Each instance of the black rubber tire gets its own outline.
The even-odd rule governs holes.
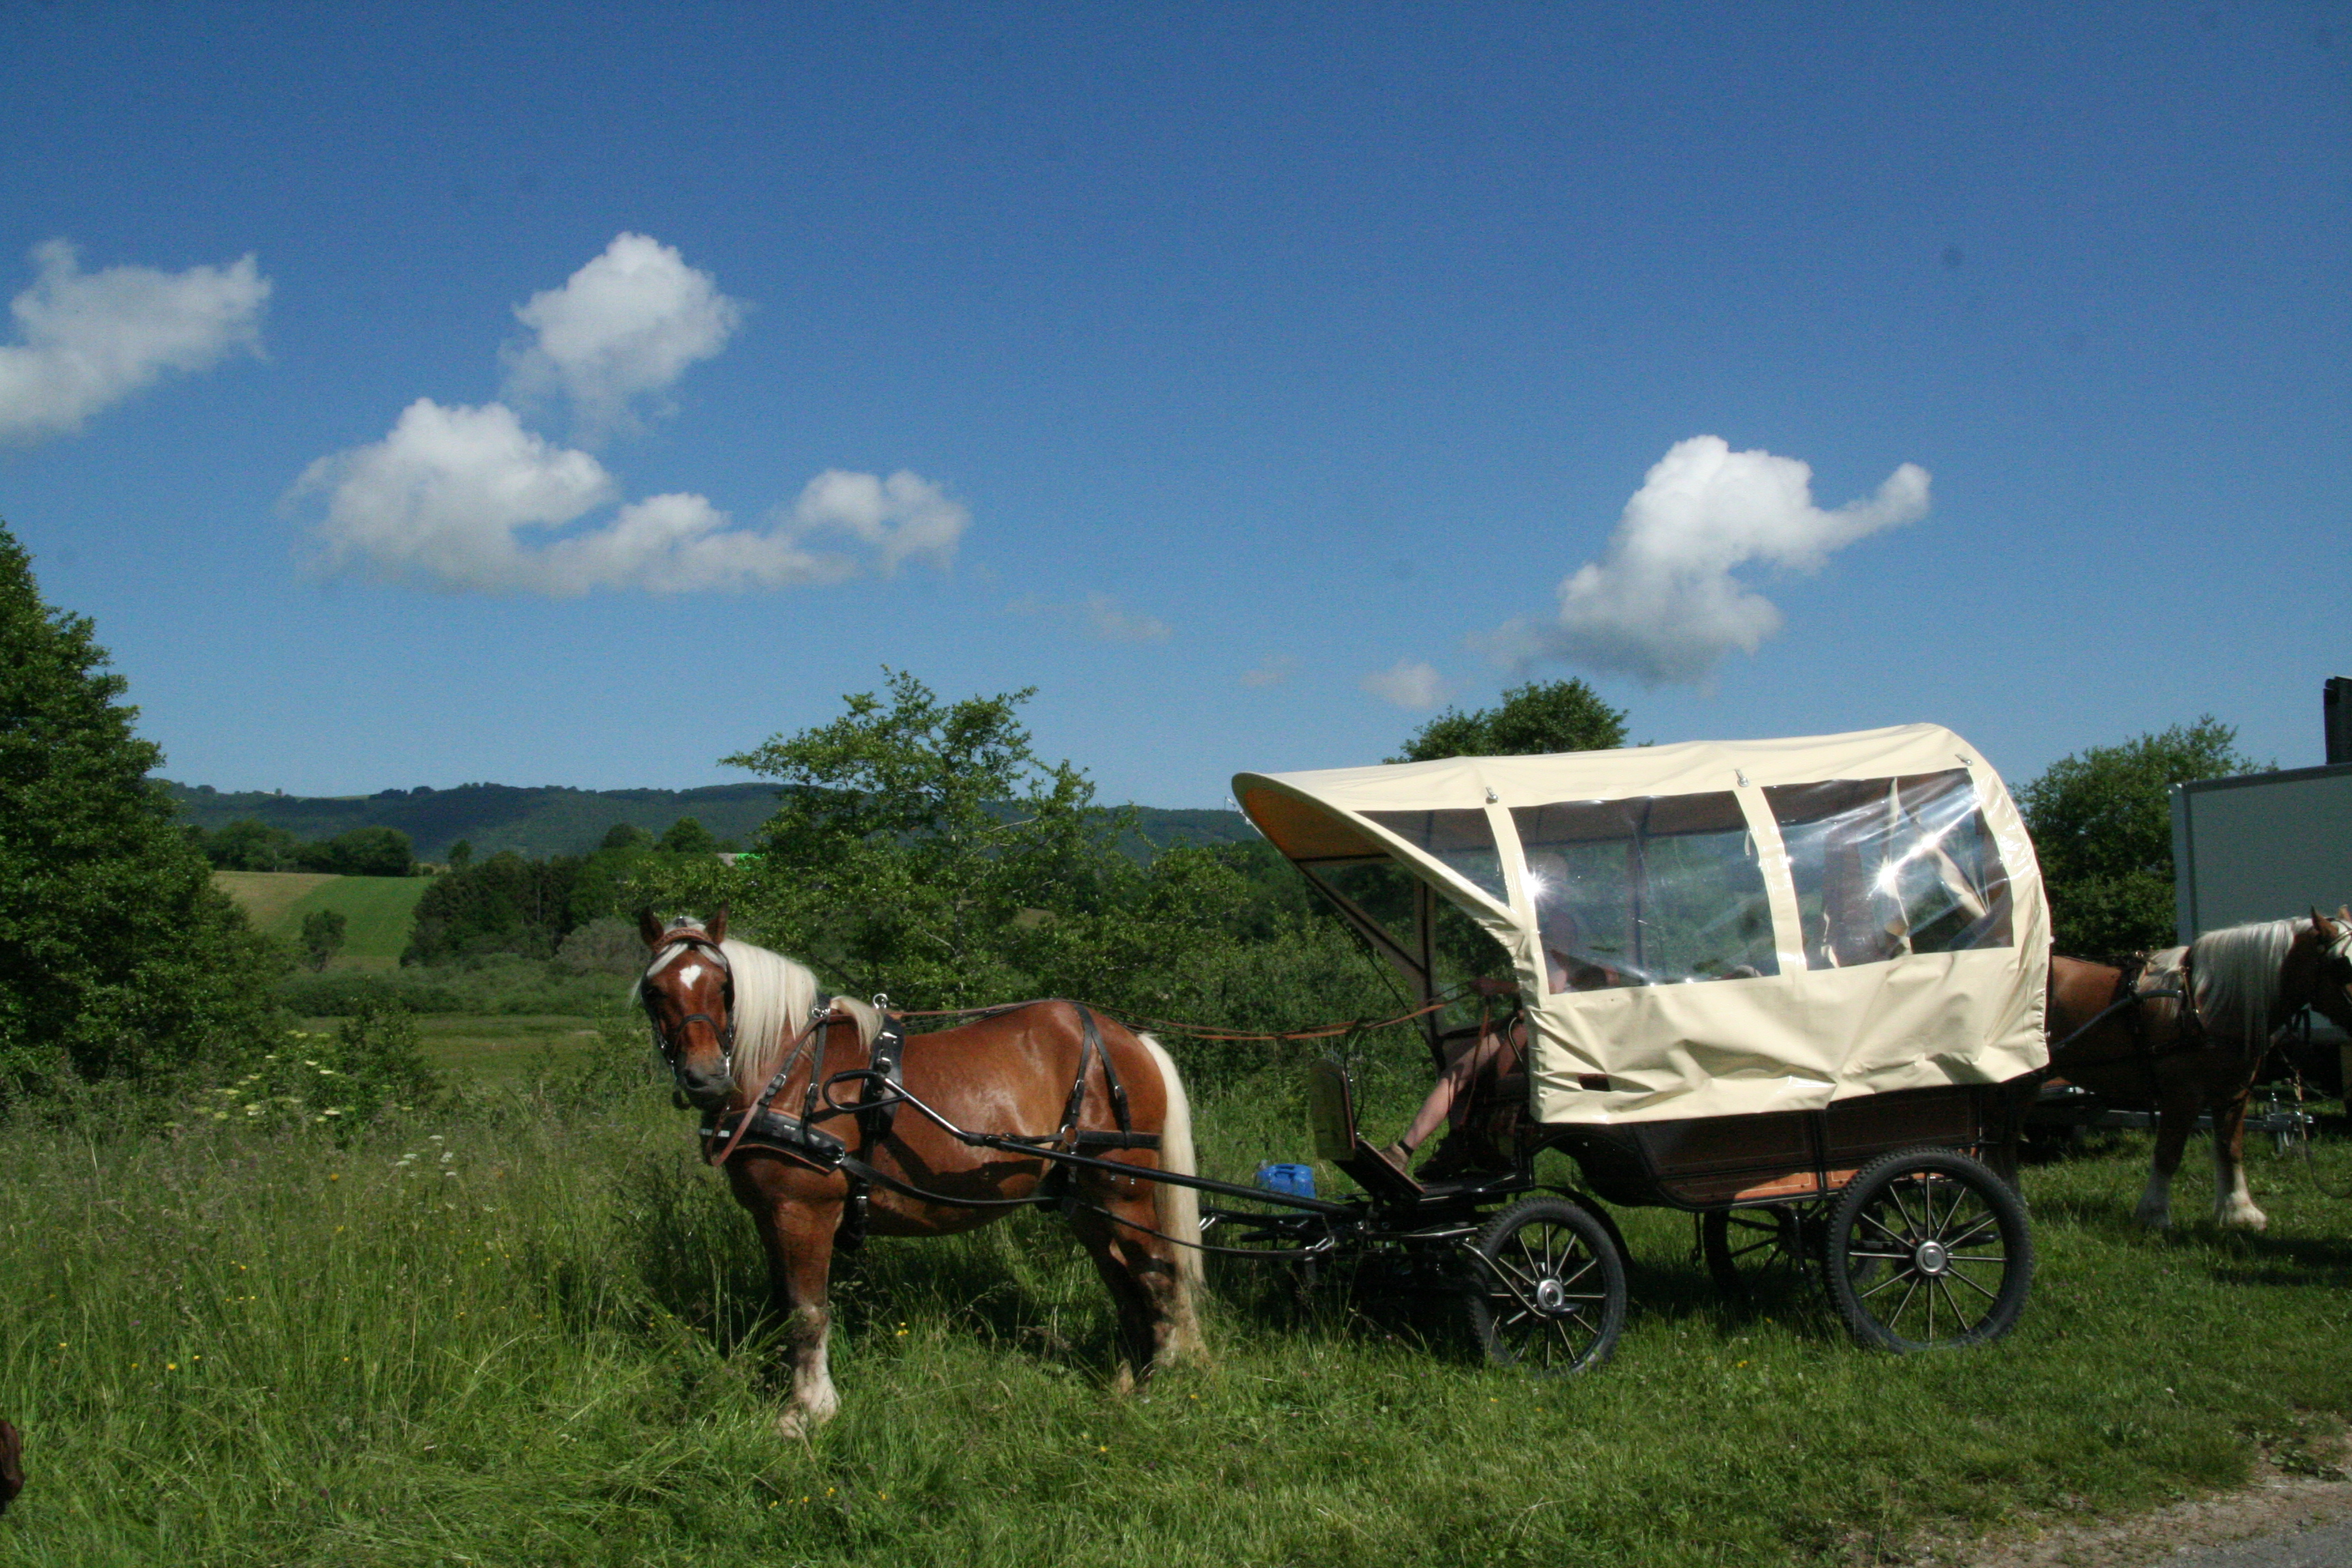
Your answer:
[[[1481,1233],[1474,1247],[1481,1261],[1469,1262],[1478,1275],[1468,1298],[1473,1330],[1489,1362],[1549,1376],[1581,1373],[1607,1362],[1623,1328],[1627,1304],[1626,1259],[1607,1226],[1590,1210],[1564,1198],[1543,1196],[1525,1199],[1499,1214]]]
[[[1787,1289],[1803,1279],[1808,1216],[1817,1236],[1820,1217],[1802,1215],[1797,1205],[1781,1205],[1729,1210],[1709,1210],[1699,1216],[1701,1253],[1718,1294],[1728,1303],[1741,1308]]]
[[[1831,1211],[1824,1251],[1825,1283],[1832,1305],[1856,1338],[1865,1344],[1900,1352],[1986,1343],[2002,1337],[2019,1321],[2030,1290],[2034,1259],[2025,1207],[2014,1190],[1979,1162],[1956,1151],[1926,1148],[1887,1154],[1859,1171]]]

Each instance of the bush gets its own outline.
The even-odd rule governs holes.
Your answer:
[[[313,1127],[331,1130],[342,1138],[388,1112],[431,1110],[447,1100],[446,1088],[423,1056],[414,1021],[399,1005],[371,1001],[330,1036],[289,1029],[276,1050],[265,1051],[245,1074],[196,1098],[200,1114],[216,1122],[237,1121],[254,1126]]]

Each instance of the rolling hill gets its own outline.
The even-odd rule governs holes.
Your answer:
[[[271,792],[227,792],[158,780],[175,801],[183,819],[210,830],[251,818],[309,840],[325,839],[362,826],[390,826],[407,834],[420,859],[445,860],[452,844],[466,840],[478,858],[508,848],[532,857],[591,852],[614,825],[625,823],[659,834],[682,816],[693,816],[719,840],[745,846],[775,808],[777,786],[761,783],[717,785],[681,791],[649,789],[593,791],[564,787],[470,784],[449,789],[388,789],[371,795],[304,797]],[[1244,841],[1255,836],[1239,814],[1225,810],[1139,808],[1140,853],[1177,845]]]

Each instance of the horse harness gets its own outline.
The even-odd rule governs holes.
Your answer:
[[[907,1092],[903,1079],[903,1021],[887,1011],[886,996],[875,998],[882,1021],[865,1068],[824,1073],[825,1043],[833,1025],[855,1022],[845,1012],[818,1008],[752,1106],[740,1111],[705,1111],[699,1132],[707,1163],[722,1166],[742,1145],[784,1156],[823,1172],[840,1171],[849,1185],[835,1246],[855,1252],[866,1239],[871,1186],[881,1185],[919,1201],[963,1208],[1068,1205],[1071,1165],[1059,1158],[1088,1150],[1160,1148],[1160,1134],[1134,1132],[1129,1097],[1092,1009],[1074,1002],[1081,1026],[1080,1057],[1057,1131],[1050,1134],[957,1134],[963,1141],[1010,1150],[1031,1149],[1051,1159],[1053,1166],[1034,1194],[1014,1200],[970,1200],[923,1192],[877,1171],[870,1162],[891,1130],[900,1105],[912,1102],[935,1122],[941,1120]],[[1098,1064],[1118,1131],[1081,1129],[1093,1068]],[[770,1107],[806,1054],[810,1066],[797,1117]],[[817,1123],[844,1115],[855,1117],[860,1135],[858,1151]],[[858,1099],[845,1103],[836,1098],[836,1085],[857,1084]]]

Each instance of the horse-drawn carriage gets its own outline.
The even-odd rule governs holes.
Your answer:
[[[1895,1349],[1980,1342],[2005,1333],[2022,1311],[2033,1264],[2025,1211],[2010,1184],[1979,1157],[2011,1149],[2019,1101],[2043,1066],[2047,915],[2031,843],[1998,775],[1950,731],[1922,725],[1821,738],[1442,762],[1235,779],[1234,796],[1251,819],[1430,1005],[1485,957],[1508,962],[1522,1019],[1446,1029],[1442,1010],[1423,1014],[1427,1042],[1441,1070],[1490,1031],[1519,1030],[1526,1070],[1490,1084],[1461,1131],[1484,1154],[1442,1181],[1416,1181],[1359,1131],[1339,1066],[1319,1064],[1311,1094],[1318,1152],[1364,1187],[1364,1198],[1270,1217],[1228,1207],[1207,1215],[1211,1243],[1305,1258],[1365,1258],[1469,1293],[1472,1320],[1495,1360],[1578,1370],[1607,1357],[1625,1314],[1623,1245],[1601,1204],[1667,1205],[1695,1213],[1710,1269],[1732,1291],[1771,1268],[1817,1268],[1839,1314],[1864,1342]],[[1574,1162],[1580,1186],[1542,1187],[1536,1160],[1551,1150]]]
[[[824,1296],[831,1253],[872,1235],[941,1235],[1033,1204],[1066,1214],[1114,1296],[1128,1360],[1144,1369],[1198,1342],[1191,1300],[1203,1250],[1317,1263],[1373,1263],[1403,1279],[1462,1294],[1491,1356],[1549,1370],[1582,1370],[1608,1356],[1626,1312],[1625,1250],[1603,1204],[1670,1205],[1696,1215],[1706,1258],[1727,1288],[1782,1265],[1820,1272],[1842,1317],[1864,1341],[1896,1350],[1990,1341],[2018,1321],[2033,1271],[2026,1215],[2010,1184],[1978,1157],[2012,1145],[2018,1092],[2042,1068],[2048,917],[2031,843],[1998,776],[1955,734],[1922,725],[1821,738],[1486,759],[1235,778],[1241,809],[1410,984],[1440,1071],[1470,1060],[1507,1068],[1465,1100],[1477,1152],[1445,1180],[1418,1180],[1360,1135],[1339,1065],[1312,1069],[1319,1149],[1365,1190],[1350,1200],[1265,1190],[1196,1175],[1184,1093],[1172,1059],[1156,1042],[1074,1002],[1018,1003],[955,1027],[904,1036],[874,1006],[820,994],[806,969],[693,921],[645,922],[653,958],[639,988],[682,1095],[704,1110],[704,1144],[761,1228],[794,1384],[783,1422],[797,1431],[832,1413]],[[1457,1024],[1445,1004],[1461,991],[1517,996],[1515,1021]],[[1575,1163],[1581,1183],[1546,1186],[1536,1162],[1555,1150]],[[1230,1205],[1201,1215],[1203,1191]]]

